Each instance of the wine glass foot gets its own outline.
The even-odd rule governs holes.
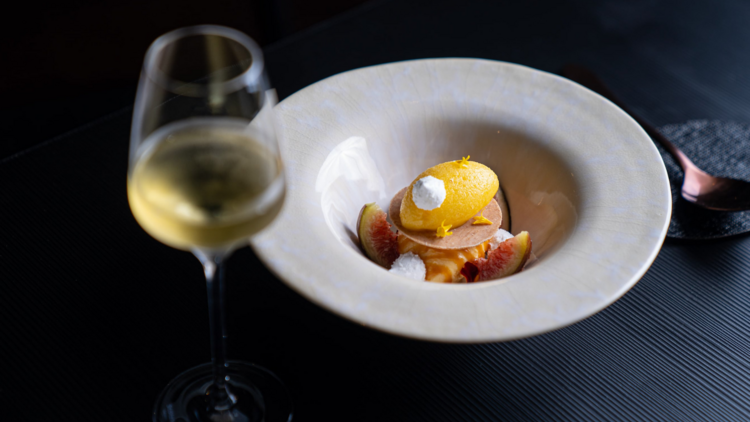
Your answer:
[[[161,393],[155,404],[153,414],[153,422],[289,422],[292,418],[292,401],[284,384],[272,372],[258,365],[237,361],[227,361],[227,385],[226,392],[229,396],[224,405],[214,406],[212,402],[214,395],[212,366],[209,362],[192,368],[175,377]]]

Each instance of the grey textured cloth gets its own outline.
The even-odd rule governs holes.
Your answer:
[[[679,148],[699,167],[709,174],[750,181],[750,124],[720,121],[694,120],[684,123],[662,126],[657,129]],[[723,237],[750,232],[750,211],[736,212],[725,212],[706,210],[684,200],[680,194],[683,177],[682,169],[675,160],[661,145],[656,144],[664,160],[670,182],[673,199],[673,213],[667,237],[687,239],[706,239]]]

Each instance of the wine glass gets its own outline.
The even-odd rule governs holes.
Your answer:
[[[260,48],[245,34],[226,27],[202,25],[172,31],[156,39],[146,54],[138,89],[132,123],[128,175],[128,197],[131,210],[141,227],[158,240],[172,247],[192,252],[202,262],[207,282],[212,362],[189,369],[173,379],[157,399],[153,415],[153,422],[287,421],[291,419],[291,402],[283,383],[269,371],[257,365],[226,359],[226,337],[224,303],[224,262],[235,248],[246,243],[249,237],[269,224],[279,212],[285,197],[284,178],[273,126],[271,109],[275,103],[275,96],[269,85]]]

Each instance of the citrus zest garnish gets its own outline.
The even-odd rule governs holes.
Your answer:
[[[453,226],[451,225],[445,225],[445,220],[443,220],[440,227],[438,227],[437,231],[436,236],[442,238],[453,234],[453,232],[447,231]]]
[[[462,160],[456,160],[456,164],[457,163],[463,167],[467,168],[468,166],[468,160],[470,159],[470,155],[466,156],[468,157],[462,157]]]
[[[490,220],[483,216],[483,209],[479,216],[472,217],[475,221],[471,224],[474,225],[489,225],[494,224]]]

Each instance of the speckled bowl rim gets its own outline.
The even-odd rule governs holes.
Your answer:
[[[325,309],[365,326],[393,334],[422,340],[457,343],[477,343],[514,340],[545,333],[576,323],[608,307],[633,287],[654,261],[664,241],[670,221],[672,202],[665,166],[655,146],[643,129],[628,115],[603,97],[562,77],[517,64],[469,58],[449,58],[406,61],[361,68],[329,77],[297,92],[278,105],[276,111],[280,121],[281,147],[288,184],[287,201],[276,222],[249,241],[257,254],[275,275],[300,294]],[[405,66],[420,69],[426,67],[458,72],[479,67],[503,75],[512,75],[517,83],[540,85],[553,96],[574,95],[586,121],[604,120],[616,130],[606,133],[618,139],[617,162],[605,172],[588,164],[576,167],[579,174],[597,174],[580,188],[597,192],[597,198],[580,206],[585,210],[591,209],[584,224],[579,225],[562,250],[538,266],[504,280],[468,285],[448,285],[412,282],[390,274],[375,266],[354,250],[348,252],[323,223],[322,208],[315,205],[314,179],[326,153],[303,130],[306,119],[318,113],[315,105],[321,101],[346,101],[325,95],[328,87],[341,84],[342,80],[354,78],[364,81],[392,74]],[[462,314],[455,323],[451,318],[435,322],[431,318],[450,306],[472,307],[477,320]],[[598,144],[578,143],[574,153],[588,154],[586,162],[595,162]],[[606,191],[638,192],[620,203],[617,192],[607,197]],[[559,290],[546,299],[543,284]]]

